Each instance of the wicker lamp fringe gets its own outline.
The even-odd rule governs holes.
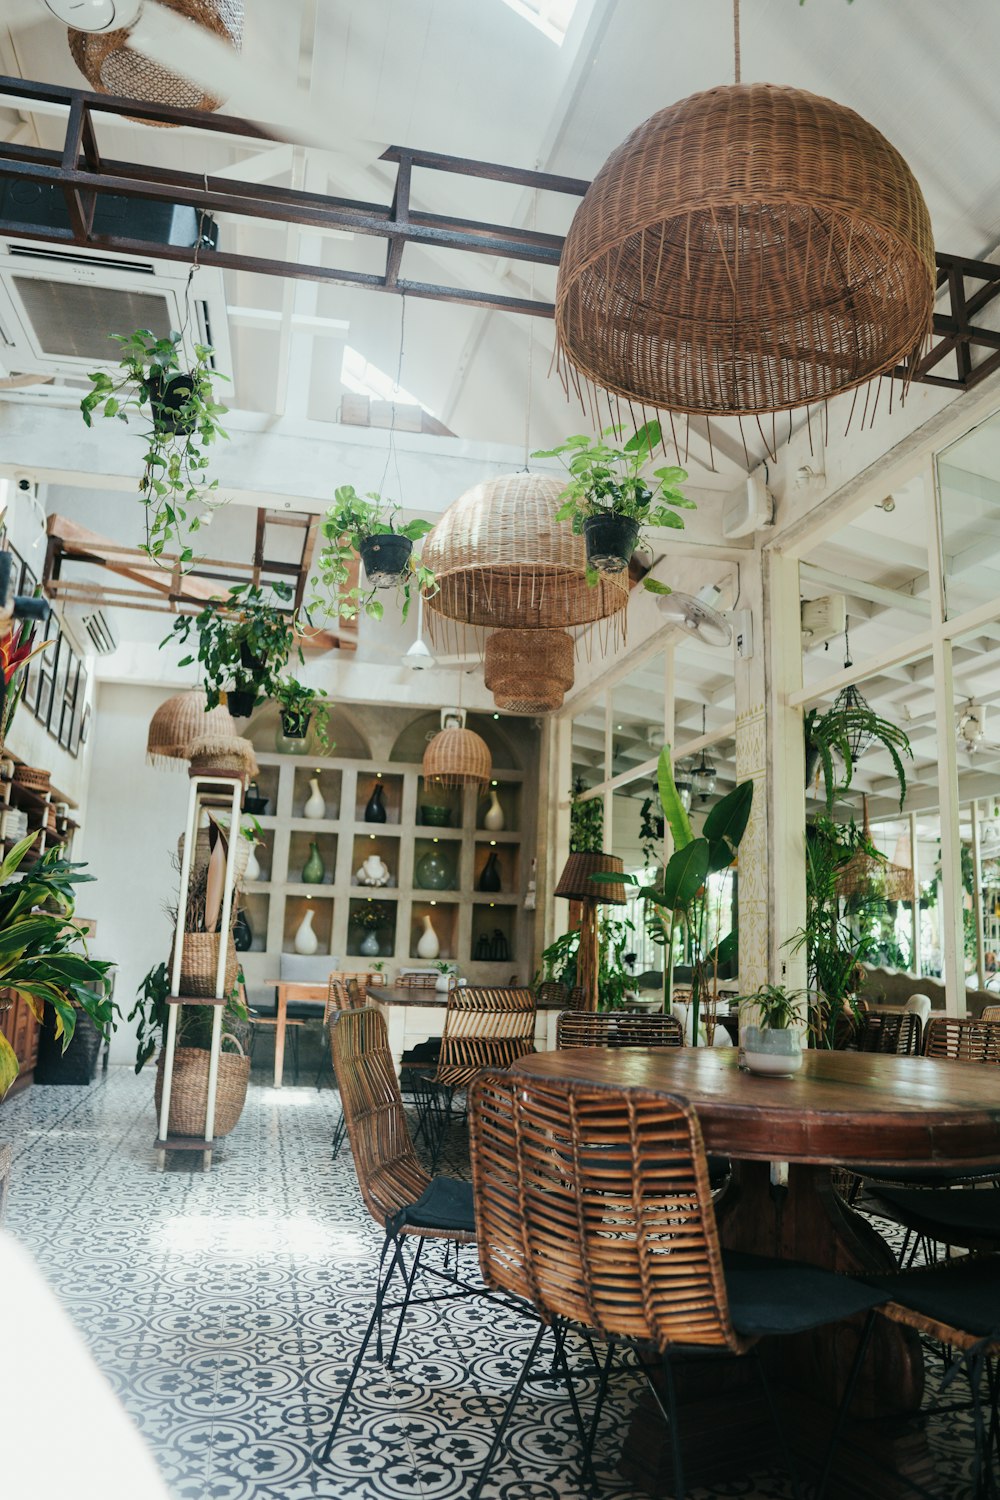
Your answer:
[[[869,123],[849,108],[798,89],[755,83],[711,89],[664,108],[636,129],[601,168],[577,211],[562,253],[556,297],[557,338],[561,352],[578,375],[628,400],[682,413],[739,415],[787,410],[819,402],[890,371],[916,352],[930,330],[936,275],[931,221],[920,188],[902,155]]]
[[[236,737],[236,726],[227,710],[221,706],[208,710],[206,693],[200,688],[170,697],[156,710],[150,722],[147,739],[147,762],[155,766],[180,770],[187,759],[190,743],[201,736],[214,735],[232,739]]]

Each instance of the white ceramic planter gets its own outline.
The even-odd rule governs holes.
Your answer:
[[[798,1033],[786,1028],[776,1029],[748,1026],[742,1029],[741,1042],[746,1066],[749,1071],[760,1076],[790,1077],[802,1068],[802,1051]]]

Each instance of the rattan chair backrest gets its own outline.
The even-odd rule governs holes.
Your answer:
[[[386,1024],[381,1012],[371,1006],[342,1012],[331,1032],[332,1057],[362,1198],[371,1214],[381,1226],[401,1208],[417,1200],[431,1180],[415,1155],[402,1104],[399,1084],[388,1045]]]
[[[696,1115],[682,1099],[651,1092],[488,1072],[470,1090],[471,1153],[481,1271],[487,1284],[529,1299],[544,1317],[563,1316],[609,1334],[653,1342],[661,1351],[675,1343],[743,1349],[731,1325],[705,1153]]]
[[[857,1046],[860,1052],[908,1055],[918,1054],[921,1050],[922,1034],[921,1017],[915,1012],[898,1012],[884,1013],[877,1010],[865,1015],[859,1029]]]
[[[536,1005],[540,1008],[557,1008],[561,1010],[569,1008],[570,987],[560,981],[550,980],[538,984],[535,988]]]
[[[678,1019],[672,1015],[656,1014],[637,1014],[624,1012],[586,1013],[567,1011],[559,1015],[557,1023],[557,1046],[559,1050],[575,1047],[680,1047],[684,1045],[683,1031]]]
[[[991,1005],[983,1008],[979,1018],[982,1022],[1000,1022],[1000,1005]]]
[[[948,1017],[934,1017],[927,1026],[926,1056],[984,1063],[1000,1064],[1000,1021],[966,1021]]]
[[[534,1050],[535,1014],[535,995],[529,988],[501,988],[455,987],[449,992],[441,1049],[434,1081],[450,1088],[466,1087],[482,1069],[507,1067]]]

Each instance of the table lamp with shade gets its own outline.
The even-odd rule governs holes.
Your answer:
[[[584,992],[584,1009],[596,1012],[598,1005],[599,940],[597,908],[599,904],[626,905],[625,883],[606,880],[592,880],[593,875],[624,875],[623,862],[620,857],[602,852],[570,853],[556,887],[554,895],[580,903],[580,938],[577,961],[577,984]]]

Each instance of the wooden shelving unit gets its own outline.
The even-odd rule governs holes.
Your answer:
[[[55,844],[63,845],[68,851],[79,825],[72,816],[68,817],[63,832],[57,832],[52,823],[49,809],[61,802],[74,812],[79,806],[74,800],[51,785],[45,792],[36,791],[12,780],[0,782],[0,815],[8,806],[22,810],[27,814],[28,832],[35,831],[38,835],[37,843],[25,858],[25,864],[30,864]],[[2,837],[0,843],[5,854],[16,843],[17,839]],[[3,755],[18,765],[27,764],[7,751]]]

